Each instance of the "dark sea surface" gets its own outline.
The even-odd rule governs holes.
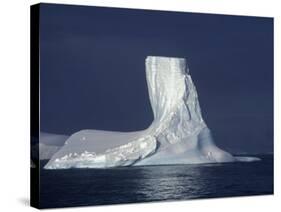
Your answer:
[[[45,170],[41,167],[48,161],[41,161],[40,184],[40,208],[64,207],[111,204],[123,203],[146,202],[166,200],[170,201],[177,200],[239,196],[273,194],[273,154],[266,155],[254,155],[262,159],[261,161],[251,162],[243,162],[219,164],[189,165],[155,166],[131,167],[126,167],[106,169],[78,169],[56,170]]]

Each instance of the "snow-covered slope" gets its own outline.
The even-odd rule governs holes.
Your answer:
[[[227,162],[233,162],[238,160],[230,154],[218,148],[215,144],[208,128],[202,117],[196,89],[191,78],[185,59],[181,58],[174,58],[149,56],[146,60],[146,73],[147,83],[151,105],[154,115],[154,120],[148,129],[142,131],[132,132],[114,132],[94,130],[83,130],[76,133],[69,137],[62,148],[56,153],[46,165],[45,168],[50,169],[79,168],[100,168],[135,165],[181,164],[204,163]]]

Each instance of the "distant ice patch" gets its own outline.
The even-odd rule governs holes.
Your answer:
[[[44,160],[49,159],[64,145],[69,136],[63,135],[40,132],[39,152],[39,156],[40,160]],[[37,147],[34,148],[38,148],[38,145]]]
[[[260,161],[261,159],[257,157],[253,157],[241,156],[235,156],[235,159],[240,162],[251,162]]]

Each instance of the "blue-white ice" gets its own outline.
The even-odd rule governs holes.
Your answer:
[[[154,115],[154,119],[149,128],[141,131],[131,132],[115,132],[95,130],[83,130],[75,133],[68,138],[62,148],[54,154],[50,161],[45,166],[46,169],[87,168],[102,168],[122,166],[139,165],[186,164],[211,163],[234,162],[239,160],[245,160],[245,158],[236,158],[216,146],[214,142],[210,131],[202,117],[197,92],[186,64],[186,60],[182,58],[176,58],[149,56],[146,60],[146,75],[147,83],[151,105]],[[246,158],[247,161],[255,160],[255,158]]]

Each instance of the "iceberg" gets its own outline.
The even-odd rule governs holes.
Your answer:
[[[150,101],[154,116],[154,120],[148,128],[140,131],[132,132],[119,132],[96,130],[89,129],[76,132],[67,139],[64,144],[51,158],[44,168],[49,169],[88,168],[103,168],[125,166],[161,165],[176,164],[222,163],[227,162],[244,161],[243,158],[237,158],[216,146],[210,131],[202,117],[197,91],[191,77],[189,69],[184,58],[149,56],[145,60],[147,85],[149,94]],[[246,161],[250,161],[255,159],[247,158]]]

